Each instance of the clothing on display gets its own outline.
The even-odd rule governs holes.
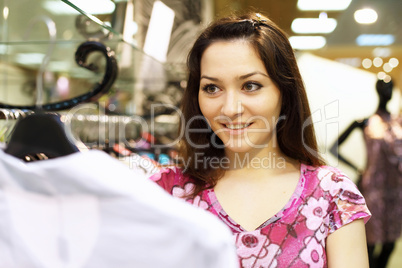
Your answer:
[[[375,113],[369,117],[362,120],[355,120],[341,134],[330,150],[340,161],[356,171],[359,176],[357,184],[367,201],[367,205],[372,213],[372,217],[366,226],[366,232],[369,261],[370,267],[385,268],[395,247],[396,242],[399,238],[401,234],[402,209],[399,205],[402,200],[402,167],[401,163],[402,157],[402,119],[399,115],[393,114],[389,111],[387,106],[392,98],[394,83],[392,79],[388,81],[378,79],[375,85],[379,100],[377,109]],[[362,131],[366,147],[366,164],[363,168],[359,168],[353,161],[349,161],[347,157],[341,153],[339,149],[341,146],[356,129]]]
[[[396,241],[401,235],[402,209],[401,205],[402,201],[402,119],[385,113],[377,113],[369,118],[363,132],[367,150],[367,169],[363,174],[361,183],[360,184],[361,190],[366,199],[369,208],[373,216],[366,226],[367,232],[367,239],[369,244],[392,242]]]
[[[327,267],[327,261],[325,243],[327,237],[336,230],[349,223],[358,219],[363,219],[366,223],[370,217],[370,213],[366,205],[365,200],[353,182],[340,171],[335,168],[325,166],[319,167],[314,167],[301,164],[301,175],[295,191],[285,207],[255,230],[247,231],[230,217],[221,206],[215,194],[213,189],[206,189],[194,198],[184,198],[189,202],[210,212],[215,215],[229,227],[233,233],[237,248],[237,252],[241,267]],[[183,197],[191,193],[194,187],[192,179],[182,173],[181,169],[175,168],[165,168],[150,178],[157,183],[168,192],[174,196]]]
[[[103,152],[96,150],[90,150],[52,159],[27,163],[0,150],[0,268],[26,268],[89,267],[93,268],[128,267],[162,267],[166,268],[191,267],[238,267],[234,244],[229,229],[211,214],[172,197],[136,169],[132,169]]]

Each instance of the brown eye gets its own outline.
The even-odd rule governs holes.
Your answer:
[[[205,92],[209,94],[213,94],[218,92],[219,90],[219,89],[216,85],[210,84],[206,85],[201,89]]]
[[[243,87],[244,90],[248,92],[256,91],[257,90],[261,88],[263,86],[257,83],[253,82],[251,83],[246,83]]]

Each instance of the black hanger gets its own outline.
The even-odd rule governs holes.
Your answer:
[[[68,155],[79,151],[75,140],[72,136],[69,129],[66,129],[66,125],[62,122],[59,115],[55,114],[45,113],[45,111],[51,111],[64,110],[85,102],[95,101],[106,92],[110,89],[117,76],[117,63],[112,51],[99,42],[89,41],[80,45],[77,50],[75,57],[78,64],[83,67],[93,71],[97,69],[94,65],[85,63],[88,55],[94,51],[101,51],[107,60],[106,71],[102,81],[96,85],[92,91],[69,100],[56,103],[46,104],[39,106],[17,106],[0,104],[0,108],[28,109],[37,110],[35,113],[19,120],[16,124],[6,148],[5,152],[19,158],[30,161],[52,158]]]
[[[99,99],[104,93],[108,92],[117,77],[118,69],[117,61],[114,56],[114,52],[100,42],[94,41],[86,41],[79,46],[76,51],[75,58],[78,65],[92,71],[97,71],[97,67],[92,64],[86,64],[85,62],[90,53],[96,51],[100,52],[106,57],[106,69],[102,81],[96,84],[93,89],[89,92],[67,100],[54,103],[45,104],[41,105],[40,109],[47,111],[57,111],[69,109],[81,103],[93,102]],[[25,106],[0,103],[0,108],[13,109],[22,109],[33,110],[37,109],[37,105],[27,105]]]
[[[5,150],[5,152],[19,158],[27,161],[31,161],[38,157],[42,156],[48,158],[53,158],[68,155],[79,151],[78,147],[75,145],[75,141],[70,132],[62,122],[59,115],[48,113],[36,113],[21,119],[17,122],[10,139]]]

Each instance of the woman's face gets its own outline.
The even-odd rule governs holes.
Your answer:
[[[280,114],[281,106],[281,94],[275,83],[271,80],[261,59],[252,46],[244,40],[219,41],[212,44],[205,50],[201,60],[201,73],[199,93],[198,97],[201,111],[212,129],[225,145],[225,152],[248,152],[265,148],[279,150],[275,137],[275,126]]]

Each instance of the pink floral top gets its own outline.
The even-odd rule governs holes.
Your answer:
[[[301,164],[301,175],[296,189],[289,201],[284,208],[254,231],[246,231],[226,214],[219,203],[213,189],[205,190],[193,199],[186,199],[189,203],[209,211],[221,219],[233,232],[241,267],[295,267],[299,268],[308,267],[327,267],[327,261],[325,248],[328,235],[346,224],[358,219],[363,219],[367,222],[370,216],[365,200],[352,181],[336,168],[324,166],[320,167],[313,167]],[[180,197],[192,191],[193,187],[192,179],[182,174],[180,168],[163,168],[160,172],[150,177],[173,196]]]

